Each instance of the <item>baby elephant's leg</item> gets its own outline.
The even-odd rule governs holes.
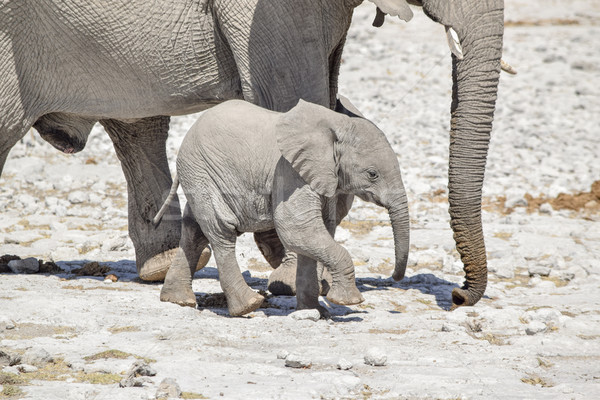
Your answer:
[[[237,262],[235,252],[235,247],[236,235],[233,233],[226,238],[211,238],[211,242],[218,269],[221,287],[227,299],[229,314],[232,316],[240,316],[258,309],[264,301],[264,297],[251,289],[244,280]]]
[[[192,279],[193,275],[197,269],[198,264],[206,264],[207,260],[203,260],[205,257],[208,241],[194,217],[188,203],[185,208],[182,223],[182,235],[180,240],[180,244],[172,265],[168,270],[160,296],[161,301],[166,301],[185,306],[196,307],[196,298],[192,288]]]
[[[320,291],[320,286],[318,280],[319,273],[316,261],[306,256],[300,254],[297,258],[298,267],[296,277],[296,286],[298,289],[296,294],[297,302],[297,310],[308,309],[318,309],[322,318],[329,318],[329,312],[323,307],[319,303],[318,299]]]

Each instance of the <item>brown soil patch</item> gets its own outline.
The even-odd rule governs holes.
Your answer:
[[[20,258],[19,256],[13,255],[2,255],[4,256],[0,256],[0,273],[8,273],[12,272],[8,266],[8,263],[13,260],[19,260]]]
[[[250,270],[260,272],[268,272],[273,271],[273,269],[268,263],[262,262],[253,257],[248,260],[247,267]]]
[[[526,208],[528,213],[538,212],[541,205],[548,202],[554,210],[561,210],[584,211],[589,214],[595,214],[600,213],[600,179],[592,184],[589,192],[580,192],[573,194],[561,193],[555,198],[550,198],[544,195],[535,197],[528,193],[524,197],[527,202]],[[506,197],[500,196],[495,199],[483,199],[482,208],[487,211],[497,212],[506,215],[511,214],[515,209],[505,207]]]
[[[104,276],[110,272],[111,268],[104,265],[101,265],[97,262],[90,262],[85,264],[82,268],[75,269],[72,271],[75,275],[80,276]]]
[[[27,340],[39,337],[52,337],[55,335],[59,335],[71,338],[77,335],[75,328],[64,326],[57,326],[45,325],[30,323],[20,323],[22,324],[17,324],[15,328],[10,330],[5,330],[0,336],[1,339],[16,340]]]
[[[556,18],[547,18],[549,19],[529,20],[505,21],[504,27],[521,27],[544,26],[562,26],[579,25],[580,23],[579,21],[574,19]]]
[[[359,235],[365,235],[371,232],[375,227],[380,226],[391,226],[390,221],[370,220],[343,220],[340,224],[341,227],[348,230],[354,234]]]

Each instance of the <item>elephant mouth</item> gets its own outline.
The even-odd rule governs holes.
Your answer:
[[[356,193],[356,197],[357,196],[362,200],[366,202],[370,202],[375,204],[380,207],[387,208],[389,208],[381,202],[374,194],[365,191],[365,192]]]

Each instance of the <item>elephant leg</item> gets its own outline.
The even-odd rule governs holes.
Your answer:
[[[280,266],[269,275],[268,284],[268,290],[274,295],[294,296],[297,292],[297,254],[288,250]],[[332,276],[329,272],[320,261],[317,265],[317,278],[319,285],[319,293],[323,296],[327,295],[332,283]]]
[[[168,165],[165,146],[169,125],[169,117],[157,116],[138,120],[132,123],[128,123],[116,120],[101,120],[113,143],[127,181],[128,199],[128,213],[129,233],[135,248],[137,271],[141,279],[148,281],[160,281],[164,279],[171,262],[177,251],[181,230],[181,214],[177,197],[171,204],[160,225],[156,228],[151,222],[169,192],[172,181]]]
[[[220,284],[227,300],[229,314],[232,316],[240,316],[251,312],[259,308],[264,301],[264,297],[250,288],[246,283],[242,275],[236,259],[235,250],[236,235],[233,231],[231,234],[220,237],[211,237],[210,239],[218,269]]]
[[[297,258],[298,267],[296,277],[296,286],[298,290],[296,294],[297,302],[297,310],[308,309],[317,309],[323,318],[329,318],[329,313],[324,307],[320,305],[318,299],[320,291],[321,290],[318,284],[318,270],[317,263],[315,260],[300,254]]]
[[[161,290],[160,296],[160,300],[164,302],[170,302],[184,306],[196,307],[196,298],[192,288],[192,283],[193,275],[200,265],[204,266],[208,260],[203,260],[207,253],[210,258],[210,252],[206,252],[208,241],[194,217],[188,203],[185,208],[182,223],[182,233],[179,247],[176,255],[166,275],[164,284]]]
[[[297,267],[297,258],[295,253],[287,251],[280,266],[270,274],[268,284],[268,290],[275,295],[287,295],[292,296],[296,294],[297,290],[297,279],[296,275]],[[326,227],[331,236],[334,237],[336,228],[349,212],[354,198],[351,194],[338,195],[333,207],[326,207],[326,211],[323,215]],[[317,277],[319,285],[319,294],[326,296],[332,284],[332,276],[328,269],[320,262],[317,265]],[[279,237],[275,236],[278,242]]]

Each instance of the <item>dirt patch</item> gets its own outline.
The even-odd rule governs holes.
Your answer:
[[[341,227],[348,230],[352,233],[358,235],[365,235],[371,232],[375,227],[380,226],[391,226],[390,221],[370,220],[343,220],[340,224]]]
[[[142,357],[137,355],[118,350],[114,349],[110,349],[93,355],[82,357],[87,362],[92,362],[97,360],[116,359],[122,359],[133,358],[137,359],[142,360],[148,364],[156,362],[156,360],[149,358]]]
[[[253,271],[260,272],[269,272],[273,271],[273,268],[267,263],[259,261],[255,258],[251,258],[248,260],[247,267],[248,269]]]
[[[8,273],[12,272],[8,266],[8,263],[13,260],[19,260],[20,258],[19,256],[13,255],[2,255],[4,256],[0,256],[0,273]]]
[[[580,212],[584,212],[587,214],[596,214],[600,213],[600,179],[592,184],[589,192],[579,192],[574,194],[560,193],[557,197],[553,198],[542,195],[535,197],[527,192],[524,197],[527,203],[526,209],[528,213],[539,212],[541,206],[546,203],[550,204],[553,210],[570,210]],[[506,207],[506,197],[500,196],[494,199],[483,198],[482,208],[487,211],[496,212],[505,215],[511,214],[517,207]]]
[[[110,267],[103,265],[101,265],[97,262],[90,262],[85,264],[82,268],[75,269],[72,271],[75,275],[80,276],[99,276],[103,277],[111,271]]]
[[[580,23],[579,21],[574,19],[556,18],[547,18],[549,19],[529,20],[505,21],[504,26],[507,27],[521,27],[544,26],[562,26],[579,25]]]
[[[21,323],[16,325],[14,329],[6,330],[0,335],[0,338],[11,340],[26,340],[41,337],[52,337],[58,335],[69,338],[75,337],[77,334],[76,329],[68,326],[56,326],[28,323]]]
[[[53,274],[60,273],[64,273],[65,271],[59,267],[55,262],[49,261],[38,260],[39,264],[39,273],[48,273]],[[15,260],[20,260],[21,258],[15,255],[4,255],[0,257],[0,273],[13,273],[8,266],[8,262]]]

